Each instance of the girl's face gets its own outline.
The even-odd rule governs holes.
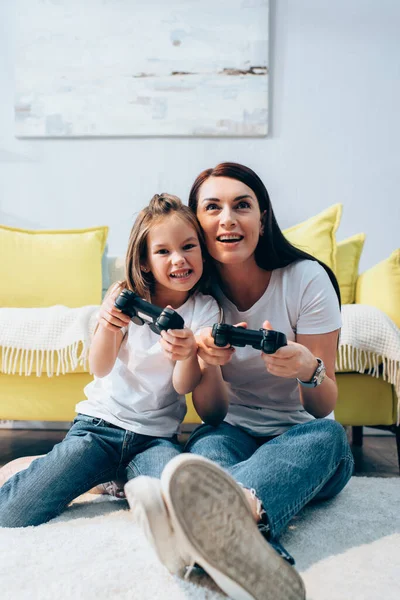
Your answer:
[[[185,219],[176,214],[172,214],[150,228],[147,240],[147,259],[146,264],[141,266],[151,271],[156,283],[156,294],[166,290],[178,292],[178,296],[173,296],[176,300],[182,292],[182,300],[186,299],[188,293],[201,278],[203,271],[203,262],[200,244],[196,231]]]
[[[235,179],[224,177],[210,177],[200,187],[198,193],[197,216],[204,233],[208,250],[211,256],[217,261],[223,264],[238,264],[243,263],[254,257],[254,253],[263,230],[263,220],[256,195],[247,185]]]

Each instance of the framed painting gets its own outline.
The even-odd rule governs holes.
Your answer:
[[[268,129],[268,0],[172,0],[165,2],[156,0],[16,0],[15,131],[17,137],[156,136],[266,136]]]

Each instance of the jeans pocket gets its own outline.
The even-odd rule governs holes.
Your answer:
[[[81,423],[86,424],[97,427],[97,426],[101,426],[105,424],[105,422],[103,419],[82,414],[79,413],[74,419],[73,424],[77,424]]]

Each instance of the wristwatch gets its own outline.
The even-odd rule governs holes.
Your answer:
[[[319,386],[323,381],[326,375],[326,368],[322,360],[316,357],[318,365],[310,381],[303,381],[297,378],[297,382],[303,387],[312,388]]]

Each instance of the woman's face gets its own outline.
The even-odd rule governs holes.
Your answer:
[[[198,193],[197,216],[204,233],[208,250],[211,256],[217,261],[224,264],[239,264],[245,262],[254,256],[254,252],[259,241],[259,237],[263,230],[263,220],[256,195],[247,185],[235,179],[224,177],[210,177],[200,187]]]

